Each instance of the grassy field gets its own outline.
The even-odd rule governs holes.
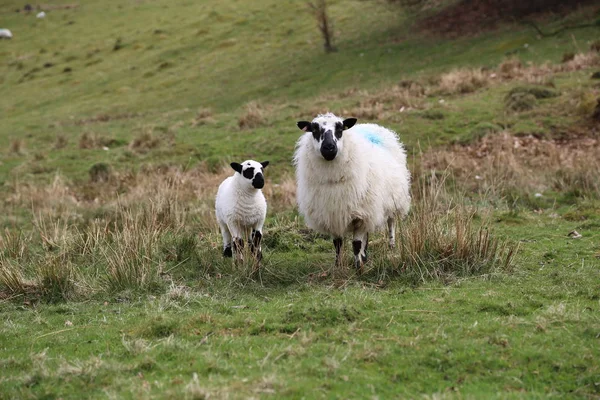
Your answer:
[[[380,1],[328,1],[338,52],[325,55],[315,22],[304,2],[223,0],[218,2],[108,1],[51,2],[43,20],[21,10],[23,3],[10,0],[0,4],[0,28],[10,28],[15,38],[0,42],[0,305],[0,398],[193,398],[600,398],[600,139],[594,114],[600,86],[591,76],[600,69],[598,6],[582,7],[567,15],[545,15],[536,20],[545,33],[580,24],[590,25],[543,38],[530,26],[508,22],[494,31],[451,39],[416,30],[418,18],[440,11],[443,2],[425,2],[433,7],[419,11]],[[334,254],[331,239],[307,230],[295,207],[295,187],[291,157],[299,132],[295,122],[329,110],[396,129],[409,150],[414,202],[410,216],[399,223],[398,249],[387,250],[383,236],[374,236],[365,275],[355,276],[347,243],[343,268],[333,269]],[[261,270],[255,275],[249,257],[238,266],[224,259],[213,209],[217,185],[231,173],[228,162],[249,159],[270,160],[265,191],[269,205]]]

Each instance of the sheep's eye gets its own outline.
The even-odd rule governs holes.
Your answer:
[[[340,124],[336,124],[335,131],[335,135],[337,139],[340,139],[342,136],[343,132],[343,128]]]
[[[318,141],[321,137],[322,135],[322,131],[323,131],[320,125],[316,124],[313,124],[312,127],[312,132],[314,139]]]

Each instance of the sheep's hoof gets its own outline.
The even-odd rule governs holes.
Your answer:
[[[232,258],[233,256],[232,248],[229,244],[228,246],[226,246],[224,250],[223,255],[226,258]]]

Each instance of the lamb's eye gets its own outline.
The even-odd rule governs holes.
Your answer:
[[[322,133],[322,129],[317,125],[318,126],[314,128],[312,132],[314,139],[318,141],[321,139]]]
[[[248,179],[252,179],[254,176],[254,169],[253,167],[249,167],[243,171],[243,176]]]

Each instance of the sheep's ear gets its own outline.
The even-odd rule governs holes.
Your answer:
[[[311,123],[307,121],[298,121],[297,124],[298,128],[305,132],[312,132],[311,125]]]
[[[269,161],[263,161],[265,162],[261,162],[262,167],[265,168],[269,165]]]
[[[242,172],[242,165],[238,163],[234,162],[233,161],[230,165],[235,171],[241,174]]]
[[[356,124],[357,120],[356,118],[348,118],[343,121],[343,124],[344,130],[352,128],[355,124]]]

